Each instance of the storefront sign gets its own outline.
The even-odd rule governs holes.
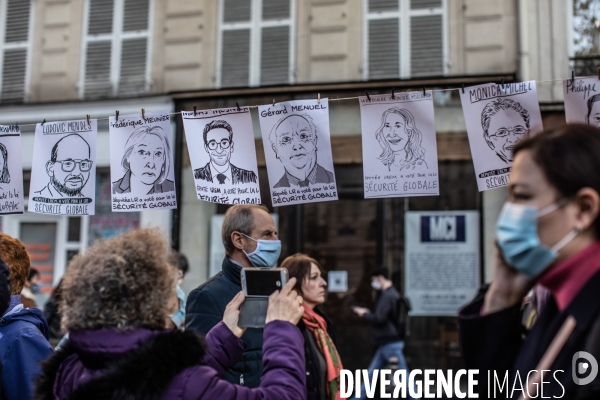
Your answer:
[[[469,87],[459,91],[479,190],[480,191],[506,186],[509,180],[513,159],[513,151],[516,144],[531,135],[538,133],[543,130],[541,115],[538,101],[535,81],[504,84],[487,84]]]
[[[459,309],[471,300],[480,286],[479,214],[475,211],[445,211],[441,212],[406,212],[405,218],[405,296],[410,300],[412,307],[410,315],[421,316],[456,316]]]
[[[260,204],[261,200],[258,179],[258,172],[252,123],[249,107],[238,108],[231,108],[196,111],[188,112],[182,110],[182,115],[189,154],[193,171],[195,186],[198,199],[221,204]]]
[[[396,94],[393,99],[391,95],[383,95],[360,97],[363,156],[364,190],[365,198],[404,197],[434,195],[439,195],[438,165],[435,126],[432,92],[410,92]]]
[[[95,196],[97,120],[93,119],[84,120],[37,123],[35,132],[29,205],[27,211],[45,214],[80,215],[95,215]]]

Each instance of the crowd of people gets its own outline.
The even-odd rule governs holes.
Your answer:
[[[186,296],[180,286],[189,267],[187,258],[171,250],[159,230],[139,229],[96,243],[70,261],[66,272],[46,303],[44,313],[33,305],[39,273],[32,268],[25,246],[16,239],[0,232],[0,399],[340,399],[340,375],[344,365],[337,348],[334,326],[320,307],[326,300],[327,284],[320,262],[302,253],[285,257],[279,266],[288,270],[289,282],[269,296],[264,329],[239,327],[240,309],[245,300],[240,277],[243,267],[274,267],[282,253],[277,228],[266,207],[259,205],[239,205],[228,208],[221,231],[226,255],[220,272]],[[569,379],[551,381],[543,395],[574,399],[598,398],[600,387],[597,380],[583,387],[570,379],[574,366],[570,359],[575,352],[586,351],[600,360],[600,304],[595,296],[600,289],[600,130],[586,126],[570,125],[552,129],[516,144],[508,199],[497,222],[496,239],[497,248],[492,281],[459,315],[461,346],[467,368],[508,372],[513,376],[537,369],[564,370]],[[390,280],[388,267],[373,269],[370,282],[378,294],[373,310],[354,306],[353,311],[372,326],[376,352],[367,372],[371,375],[392,360],[409,372],[403,353],[405,331],[399,320],[401,296]],[[532,291],[539,294],[533,304],[535,319],[527,318],[532,329],[523,339],[523,299]],[[485,399],[485,372],[478,388]]]

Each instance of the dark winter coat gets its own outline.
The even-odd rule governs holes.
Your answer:
[[[399,325],[399,307],[401,296],[397,290],[391,286],[379,294],[373,311],[364,314],[363,318],[369,322],[372,326],[374,345],[379,347],[389,343],[396,342],[404,339],[405,332]]]
[[[264,355],[265,367],[260,388],[251,389],[232,384],[219,378],[243,354],[243,343],[221,322],[204,339],[193,332],[176,330],[168,331],[155,331],[140,329],[127,332],[112,330],[71,331],[69,344],[59,351],[43,365],[44,373],[38,384],[35,398],[40,400],[75,399],[153,400],[164,399],[231,399],[248,400],[252,399],[297,400],[306,399],[305,380],[302,370],[304,364],[303,341],[300,331],[290,323],[282,321],[273,321],[265,327]]]
[[[0,258],[0,315],[3,315],[9,307],[11,295],[11,284],[10,275],[8,267],[4,261]],[[0,399],[3,399],[3,394],[2,387],[0,384]],[[0,377],[2,374],[2,370],[3,368],[1,360],[0,361]]]
[[[39,363],[49,357],[53,351],[49,341],[49,330],[45,319],[40,309],[34,308],[23,308],[20,299],[20,295],[12,295],[8,311],[0,319],[0,358],[3,368],[1,383],[5,399],[31,399],[33,394],[35,380],[40,371]]]
[[[535,369],[554,338],[568,316],[573,316],[576,321],[575,329],[550,367],[552,372],[544,374],[543,396],[575,400],[600,399],[600,375],[588,385],[578,387],[572,378],[575,352],[586,351],[600,361],[600,302],[597,297],[600,292],[600,273],[596,273],[584,286],[563,312],[559,310],[553,297],[548,300],[536,322],[523,341],[524,331],[521,324],[521,304],[493,313],[481,316],[480,312],[483,306],[485,292],[481,293],[459,313],[460,340],[467,369],[479,369],[479,384],[480,398],[487,398],[487,377],[488,371],[496,370],[501,382],[508,370],[508,387],[511,391],[513,386],[520,387],[516,372],[526,386],[527,373]],[[513,398],[518,398],[523,392],[516,390]],[[497,395],[502,397],[497,387]]]
[[[319,389],[323,383],[323,380],[326,380],[327,371],[321,371],[318,356],[315,351],[309,343],[309,339],[308,335],[312,335],[311,331],[306,326],[302,320],[299,320],[298,326],[304,338],[304,344],[306,364],[306,374],[307,400],[313,400],[320,399]],[[323,312],[316,308],[313,310],[319,315],[324,318],[327,324],[327,332],[336,346],[336,339],[331,322]]]
[[[241,267],[225,256],[222,266],[222,271],[190,293],[187,300],[185,322],[185,328],[196,332],[205,335],[217,324],[222,320],[226,306],[241,289]],[[260,378],[262,371],[262,358],[263,336],[262,329],[248,328],[241,338],[246,345],[246,349],[240,361],[227,370],[223,378],[229,382],[250,387],[258,387],[260,383]]]

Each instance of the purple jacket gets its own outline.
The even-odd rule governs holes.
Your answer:
[[[281,400],[306,399],[305,368],[303,337],[298,328],[290,323],[282,321],[273,321],[264,328],[263,363],[264,367],[260,387],[252,389],[232,384],[219,378],[240,358],[244,350],[244,344],[221,322],[212,329],[206,337],[209,353],[205,355],[203,362],[185,369],[174,377],[160,398],[165,399],[266,399]],[[139,329],[125,333],[112,330],[95,330],[70,332],[70,341],[76,352],[61,362],[54,381],[52,398],[57,399],[64,399],[80,385],[94,378],[101,377],[105,371],[93,368],[94,364],[117,358],[124,353],[137,348],[141,344],[160,333],[156,331]]]

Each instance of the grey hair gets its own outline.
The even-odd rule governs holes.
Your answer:
[[[234,232],[239,232],[249,236],[254,228],[254,219],[253,210],[261,210],[268,213],[266,206],[257,204],[250,204],[248,205],[236,205],[229,208],[225,214],[225,216],[221,231],[223,244],[227,255],[229,255],[236,249],[230,236]]]
[[[501,98],[497,98],[485,106],[481,115],[481,123],[486,141],[489,135],[488,132],[492,117],[502,110],[512,110],[518,113],[523,119],[527,128],[530,128],[530,117],[528,111],[521,106],[521,104],[510,99]]]
[[[318,136],[318,130],[312,119],[311,115],[305,114],[300,115],[298,114],[292,114],[281,119],[273,126],[269,135],[269,140],[271,144],[273,150],[277,155],[277,145],[276,147],[277,142],[276,131],[279,126],[287,119],[296,116],[302,118],[307,121],[311,130],[314,135],[314,142],[316,143]]]
[[[147,135],[152,134],[158,137],[164,145],[164,163],[156,182],[160,184],[167,178],[171,167],[171,152],[168,138],[163,130],[161,126],[141,126],[132,133],[128,139],[125,146],[125,151],[121,163],[123,169],[126,173],[130,171],[130,166],[128,159],[132,152],[134,147],[143,141],[143,140]]]
[[[61,327],[66,331],[113,328],[123,331],[137,328],[164,329],[166,320],[177,308],[175,268],[168,263],[167,243],[158,228],[134,230],[105,241],[98,241],[83,254],[75,256],[69,264],[62,282],[62,296],[59,306],[62,314]]]

